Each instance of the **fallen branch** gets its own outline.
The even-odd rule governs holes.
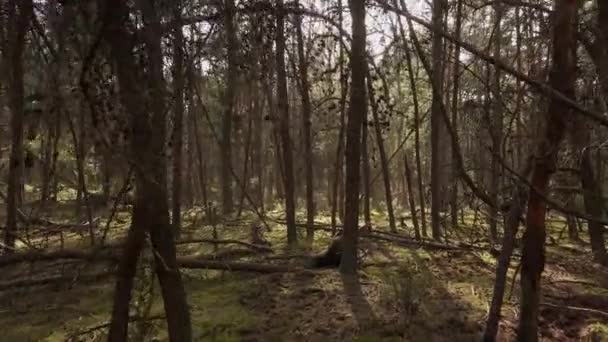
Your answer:
[[[0,282],[0,291],[4,291],[16,288],[22,289],[26,287],[43,286],[67,283],[74,283],[84,281],[97,281],[107,277],[112,276],[116,273],[112,271],[106,271],[94,274],[78,275],[64,276],[66,275],[58,276],[53,276],[37,278],[20,279],[14,281]]]
[[[104,322],[106,323],[99,324],[78,332],[69,337],[66,341],[79,341],[79,337],[84,335],[89,334],[95,331],[107,328],[110,326],[110,322]],[[145,317],[133,316],[129,317],[129,322],[142,321],[164,320],[166,315],[155,315],[157,316]]]
[[[608,312],[603,311],[594,309],[580,307],[566,306],[559,305],[545,302],[541,302],[540,305],[543,306],[559,309],[569,310],[572,311],[581,312],[602,316],[608,318]]]
[[[271,247],[261,245],[253,244],[237,240],[229,239],[224,240],[208,239],[193,239],[189,240],[176,241],[176,245],[191,244],[198,243],[221,244],[234,244],[244,246],[257,251],[261,252],[265,252],[272,253],[273,251]]]
[[[193,269],[211,269],[216,270],[239,271],[257,273],[275,273],[298,272],[310,272],[312,271],[298,267],[282,265],[260,264],[255,263],[223,262],[204,260],[199,259],[201,258],[186,257],[182,257],[177,259],[179,267]]]

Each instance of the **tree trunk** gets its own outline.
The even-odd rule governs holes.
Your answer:
[[[447,143],[447,131],[442,117],[441,108],[443,89],[444,65],[443,60],[444,54],[443,41],[441,35],[434,33],[432,36],[432,72],[433,82],[438,88],[433,94],[432,100],[431,119],[431,211],[432,220],[431,221],[432,235],[435,240],[440,240],[442,236],[442,230],[441,226],[442,222],[441,212],[445,209],[445,199],[447,180],[445,176],[446,169],[446,156],[449,151],[449,147]],[[439,30],[443,29],[443,20],[445,8],[445,0],[433,0],[432,22],[434,27]]]
[[[290,132],[290,123],[285,60],[284,11],[283,4],[283,0],[278,0],[277,5],[276,60],[277,76],[277,82],[278,110],[280,114],[280,141],[282,153],[282,159],[286,215],[288,244],[293,247],[297,242],[297,230],[295,220],[294,176],[293,165],[293,159]]]
[[[458,116],[460,76],[460,55],[461,49],[460,45],[455,45],[454,55],[453,74],[451,119],[454,131],[458,132]],[[450,194],[451,196],[450,202],[451,216],[451,227],[454,232],[458,225],[458,176],[453,167],[451,178]],[[462,23],[462,12],[463,2],[462,0],[458,0],[456,14],[455,35],[457,39],[461,39]],[[451,159],[452,165],[456,165],[457,161],[456,151],[453,147]]]
[[[304,42],[302,30],[302,17],[298,14],[296,17],[296,24],[297,46],[298,55],[300,83],[300,89],[302,100],[302,121],[304,144],[304,162],[306,190],[306,201],[307,219],[306,223],[307,231],[306,239],[309,244],[313,243],[314,235],[314,220],[315,216],[314,199],[313,167],[314,163],[312,148],[312,133],[311,129],[312,123],[312,111],[310,97],[310,86],[308,78],[308,62],[305,58],[304,47]]]
[[[491,171],[490,184],[490,195],[495,204],[499,202],[499,193],[501,173],[499,158],[502,158],[503,117],[500,93],[500,72],[498,68],[494,66],[494,75],[490,82],[491,86],[492,117],[489,123],[492,146]],[[494,6],[495,21],[493,47],[494,58],[500,59],[501,44],[502,36],[502,28],[503,6],[498,1]],[[490,237],[493,243],[498,242],[498,211],[496,206],[489,207],[490,216],[489,228],[490,232]]]
[[[149,60],[148,68],[144,71],[138,68],[132,54],[133,46],[124,29],[122,19],[128,17],[128,10],[123,2],[118,0],[109,0],[105,5],[106,23],[106,40],[110,46],[115,63],[120,90],[121,103],[130,114],[131,136],[131,157],[136,166],[136,182],[135,201],[133,209],[133,221],[119,268],[114,298],[113,312],[108,341],[126,341],[129,316],[129,305],[137,258],[144,244],[145,230],[149,233],[154,250],[155,268],[161,288],[168,328],[169,340],[173,342],[192,341],[189,310],[185,292],[177,265],[174,238],[169,219],[169,208],[167,198],[167,164],[164,150],[166,135],[166,123],[162,53],[161,52],[161,21],[156,12],[156,4],[145,1],[137,1],[144,17],[143,36]],[[140,85],[150,82],[145,88]],[[140,80],[145,71],[146,77]],[[145,94],[143,89],[150,89]]]
[[[564,136],[567,120],[572,112],[561,101],[551,98],[546,116],[547,120],[544,138],[539,144],[531,179],[532,187],[530,191],[526,219],[526,230],[523,237],[523,246],[521,276],[520,314],[518,332],[518,341],[538,341],[538,320],[541,285],[540,283],[545,261],[545,239],[546,235],[545,224],[546,204],[543,197],[546,192],[551,175],[555,172],[559,146]],[[575,50],[576,46],[576,32],[575,21],[577,9],[576,2],[571,0],[556,0],[555,5],[553,33],[553,63],[550,81],[551,86],[573,100],[575,96],[576,62]]]
[[[17,231],[17,214],[22,178],[23,154],[24,100],[24,82],[23,53],[25,45],[25,38],[33,11],[33,5],[31,0],[22,0],[18,1],[9,1],[7,10],[8,26],[7,49],[3,62],[7,77],[9,105],[11,113],[10,123],[11,135],[11,148],[9,160],[8,183],[7,187],[6,226],[4,239],[5,251],[10,254],[14,250]]]
[[[369,100],[371,105],[375,131],[376,135],[376,142],[380,158],[381,167],[384,184],[386,205],[389,218],[389,225],[391,232],[396,233],[396,226],[392,200],[392,195],[390,177],[390,172],[386,153],[382,136],[381,128],[378,111],[378,105],[375,99],[373,87],[369,70],[366,63],[367,88]]]
[[[361,147],[361,131],[367,108],[366,99],[365,77],[367,64],[366,59],[366,36],[365,17],[366,13],[364,0],[349,0],[352,19],[352,37],[350,66],[351,72],[351,86],[346,141],[346,187],[350,190],[345,193],[345,210],[343,244],[343,252],[339,271],[344,274],[355,274],[357,269],[358,212],[359,208],[359,195]]]
[[[174,11],[175,26],[173,30],[173,78],[174,112],[172,145],[173,149],[172,170],[172,207],[171,224],[178,238],[181,232],[181,215],[182,193],[182,181],[183,125],[184,103],[184,75],[183,64],[184,54],[183,50],[184,38],[182,28],[181,1],[176,1]]]
[[[585,208],[587,215],[596,218],[602,218],[604,210],[602,200],[601,187],[593,170],[593,166],[591,156],[591,152],[589,148],[584,148],[582,152],[580,164],[580,177],[583,190],[583,195]],[[600,223],[592,220],[588,220],[588,225],[591,247],[595,260],[602,265],[608,265],[608,256],[606,250],[604,234],[605,227]]]
[[[407,187],[407,191],[410,210],[411,211],[412,221],[414,226],[415,238],[419,241],[421,238],[420,231],[417,217],[416,212],[416,207],[414,194],[414,190],[411,178],[412,178],[411,173],[407,152],[404,152],[404,161],[405,175]]]
[[[362,151],[362,166],[363,188],[364,195],[363,199],[364,207],[364,220],[366,226],[370,227],[372,223],[371,220],[371,211],[370,204],[371,200],[370,177],[370,167],[368,145],[368,124],[366,119],[364,118],[362,126],[362,143],[361,147]]]
[[[221,180],[222,206],[223,215],[227,215],[233,212],[234,208],[232,186],[232,126],[236,94],[237,68],[236,54],[238,49],[237,44],[237,38],[235,28],[234,18],[236,9],[235,8],[234,0],[224,0],[224,23],[226,32],[227,58],[228,67],[226,73],[226,87],[224,95],[224,114],[222,120],[222,132],[220,149],[221,151],[221,172],[220,176]]]
[[[486,323],[486,327],[483,338],[484,342],[492,342],[496,340],[501,314],[501,310],[503,302],[508,270],[513,251],[515,247],[515,239],[518,231],[520,220],[524,210],[527,199],[526,188],[524,183],[517,183],[513,192],[510,204],[510,208],[505,220],[504,233],[502,241],[501,249],[496,268],[496,274],[492,299]],[[530,160],[524,171],[519,174],[527,178],[531,170],[532,165]]]

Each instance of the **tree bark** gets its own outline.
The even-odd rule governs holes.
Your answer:
[[[531,182],[532,187],[530,191],[526,219],[526,230],[523,237],[523,246],[521,276],[520,314],[518,332],[518,341],[538,341],[538,318],[541,287],[540,283],[545,261],[545,242],[546,232],[545,224],[546,204],[543,196],[546,192],[551,175],[555,172],[559,146],[564,137],[566,126],[571,110],[560,101],[552,98],[546,115],[547,121],[543,140],[539,143],[535,164],[532,171]],[[577,9],[576,0],[555,0],[555,7],[553,33],[553,62],[550,80],[551,86],[573,100],[575,93],[576,65],[575,49],[576,45],[576,32],[575,21]]]
[[[129,305],[137,260],[144,244],[145,232],[149,233],[154,251],[155,268],[160,285],[167,319],[169,340],[176,342],[192,340],[189,310],[183,285],[177,263],[174,238],[169,219],[169,209],[167,197],[167,164],[165,155],[166,123],[163,66],[161,48],[161,21],[156,12],[157,3],[140,0],[137,4],[143,15],[143,37],[149,59],[148,69],[143,70],[135,63],[132,43],[124,29],[123,20],[129,17],[129,11],[124,3],[118,0],[108,0],[100,3],[105,10],[105,38],[111,49],[111,53],[115,62],[120,91],[121,102],[130,115],[131,158],[134,162],[136,173],[136,187],[132,226],[129,233],[119,268],[114,298],[113,311],[108,341],[125,341],[127,336]],[[148,86],[141,87],[142,82]]]
[[[33,5],[31,0],[14,1],[8,3],[7,15],[8,21],[7,48],[3,63],[7,78],[9,105],[11,113],[10,121],[11,137],[11,149],[9,159],[9,166],[7,186],[6,227],[4,241],[7,253],[11,253],[14,249],[17,231],[17,216],[18,206],[21,190],[23,155],[24,103],[24,80],[23,55],[25,44],[25,37],[30,23],[30,19],[33,14]]]
[[[433,33],[432,38],[432,72],[433,82],[438,88],[433,94],[432,100],[431,119],[431,216],[431,225],[432,235],[435,240],[440,240],[442,237],[442,230],[441,226],[442,222],[441,213],[445,208],[446,203],[445,199],[447,180],[445,176],[446,168],[446,157],[449,148],[446,138],[447,137],[446,128],[442,118],[441,107],[443,88],[444,67],[443,58],[444,49],[443,46],[443,40],[440,34]],[[444,24],[443,20],[445,9],[445,0],[433,0],[432,13],[432,21],[434,29],[442,29]]]
[[[182,28],[181,1],[175,1],[174,14],[175,26],[173,30],[173,82],[174,112],[172,145],[173,149],[172,170],[172,207],[171,224],[178,238],[181,232],[181,215],[182,193],[182,175],[183,163],[182,159],[183,149],[183,126],[184,104],[184,72],[183,68],[184,50],[183,52],[184,38]]]
[[[284,18],[285,14],[283,0],[277,0],[277,7],[276,58],[277,78],[277,82],[278,110],[280,114],[280,141],[282,153],[282,159],[285,201],[285,206],[287,226],[287,237],[288,243],[291,247],[297,243],[297,231],[295,223],[295,200],[294,193],[295,186],[292,149],[290,134],[290,122],[285,61],[285,49]]]
[[[378,105],[375,98],[369,68],[366,63],[367,88],[369,100],[371,105],[374,122],[374,127],[376,135],[376,142],[380,158],[381,167],[384,184],[386,205],[389,218],[389,226],[392,233],[396,232],[396,226],[392,200],[392,192],[391,188],[389,164],[384,145],[378,111]]]
[[[224,22],[226,33],[227,56],[226,87],[223,100],[224,104],[224,114],[222,120],[222,130],[220,150],[221,154],[221,172],[220,176],[221,180],[222,206],[223,215],[227,215],[233,212],[234,208],[232,186],[233,182],[231,170],[232,170],[232,127],[236,94],[237,70],[237,65],[236,56],[238,47],[234,19],[236,9],[235,8],[234,0],[224,0]]]
[[[415,237],[419,241],[421,238],[420,231],[417,217],[416,212],[416,207],[414,193],[414,189],[411,178],[412,178],[411,173],[410,164],[409,164],[407,152],[404,152],[404,162],[405,176],[406,180],[409,205],[413,223],[414,227]]]
[[[302,101],[302,121],[304,144],[304,160],[306,191],[307,229],[306,239],[309,244],[313,242],[314,236],[314,230],[313,228],[315,215],[314,198],[313,165],[314,164],[312,146],[312,111],[310,97],[310,85],[308,77],[308,62],[305,58],[304,47],[304,42],[302,30],[302,18],[299,13],[296,17],[297,50],[298,54],[300,85],[300,89]]]
[[[343,244],[343,252],[340,265],[340,272],[344,274],[355,274],[357,269],[357,252],[359,201],[360,168],[361,150],[361,137],[362,125],[367,111],[365,77],[367,64],[366,59],[366,36],[365,17],[366,13],[364,0],[348,0],[352,18],[352,35],[350,67],[351,71],[351,86],[347,128],[346,145],[346,187],[350,190],[345,193],[345,210]]]

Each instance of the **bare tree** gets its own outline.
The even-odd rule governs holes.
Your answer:
[[[352,18],[352,39],[350,64],[351,74],[351,86],[346,139],[346,187],[350,190],[345,193],[345,208],[343,250],[340,267],[340,271],[344,274],[355,274],[357,269],[357,252],[359,205],[360,166],[361,154],[361,137],[362,125],[366,116],[366,88],[365,77],[367,65],[366,58],[365,0],[348,0]]]

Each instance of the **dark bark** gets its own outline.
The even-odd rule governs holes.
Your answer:
[[[11,147],[9,159],[9,166],[7,186],[6,223],[4,243],[7,248],[5,252],[10,253],[14,249],[17,231],[17,215],[19,199],[21,195],[23,156],[24,103],[24,80],[23,55],[25,44],[25,38],[33,11],[33,5],[31,0],[8,1],[7,17],[8,21],[7,48],[3,63],[3,67],[6,73],[8,88],[8,99],[10,111]]]
[[[340,270],[342,274],[355,274],[357,269],[357,249],[358,231],[359,197],[361,146],[361,126],[366,116],[366,87],[365,82],[366,66],[366,53],[365,0],[348,0],[352,18],[352,37],[350,66],[351,72],[351,86],[346,139],[346,187],[350,190],[345,193],[345,210],[343,244],[343,254],[341,259]]]
[[[407,187],[407,191],[410,210],[414,227],[415,237],[417,239],[421,239],[420,231],[419,226],[418,219],[416,213],[416,209],[415,198],[414,193],[415,193],[411,178],[411,171],[409,162],[407,152],[404,152],[404,168]]]
[[[183,131],[184,101],[184,72],[183,68],[184,54],[183,48],[184,42],[184,38],[182,28],[181,1],[175,1],[174,15],[175,25],[173,32],[173,95],[174,107],[172,147],[173,147],[172,160],[172,207],[171,224],[178,238],[181,231],[182,182],[182,178]]]
[[[314,231],[313,227],[315,214],[314,199],[313,166],[314,162],[313,158],[312,143],[312,111],[310,97],[310,85],[308,77],[308,62],[305,58],[304,47],[304,42],[302,30],[302,20],[301,15],[296,15],[296,22],[297,48],[298,55],[300,83],[300,91],[302,99],[302,123],[304,143],[304,162],[306,190],[307,230],[306,238],[308,243],[312,243],[314,236]]]
[[[368,124],[364,118],[362,128],[362,143],[361,147],[362,151],[362,170],[363,192],[363,200],[364,220],[366,226],[371,226],[371,211],[370,204],[371,200],[370,177],[370,166],[368,146]]]
[[[458,131],[458,110],[459,102],[460,80],[460,55],[461,49],[459,45],[454,46],[454,61],[452,73],[453,73],[452,96],[451,119],[454,131]],[[458,225],[458,173],[453,171],[451,175],[450,195],[451,223],[452,230],[456,229]],[[455,34],[457,39],[461,39],[462,23],[462,12],[463,2],[462,0],[458,0],[457,5],[456,13]],[[452,148],[452,154],[451,159],[452,165],[456,165],[457,155],[455,157],[456,149]]]
[[[368,95],[372,110],[372,113],[374,121],[374,127],[376,135],[376,143],[379,155],[384,185],[386,205],[389,218],[389,225],[391,232],[396,232],[396,225],[394,212],[393,208],[389,164],[384,145],[378,111],[378,104],[375,99],[374,92],[369,69],[366,64],[367,87]]]
[[[517,183],[513,192],[509,206],[509,211],[506,217],[504,227],[504,234],[502,240],[501,250],[498,259],[492,299],[486,323],[486,327],[483,338],[484,342],[491,342],[495,341],[498,332],[498,328],[501,317],[501,310],[503,302],[508,270],[515,245],[515,239],[519,228],[519,224],[527,201],[526,185],[520,182]],[[531,170],[532,164],[530,159],[524,171],[519,174],[527,178]]]
[[[290,134],[290,119],[288,99],[286,70],[285,61],[285,51],[284,18],[285,14],[282,0],[278,0],[277,3],[276,62],[277,76],[277,101],[280,118],[279,128],[281,149],[282,153],[281,160],[282,161],[285,199],[285,210],[287,225],[287,237],[288,243],[291,247],[297,243],[297,230],[295,224],[295,182],[294,177],[292,148]]]
[[[148,67],[145,71],[138,67],[134,59],[132,41],[126,37],[123,20],[128,18],[129,11],[123,2],[118,0],[108,0],[105,4],[105,20],[106,24],[105,33],[106,42],[110,45],[112,56],[115,62],[120,91],[121,102],[130,115],[131,144],[131,157],[135,166],[136,189],[133,210],[133,221],[121,260],[115,291],[112,320],[109,333],[109,341],[126,341],[129,318],[128,312],[137,258],[144,244],[145,232],[149,233],[154,251],[155,267],[161,289],[167,320],[169,341],[188,341],[192,339],[189,310],[176,258],[174,237],[169,220],[169,208],[167,198],[167,163],[164,151],[166,135],[166,120],[162,54],[161,49],[161,21],[156,12],[156,2],[138,1],[137,3],[143,14],[143,36],[149,61]],[[142,82],[148,86],[141,87]]]
[[[445,198],[447,181],[446,177],[446,156],[448,152],[448,146],[446,138],[446,129],[442,117],[441,107],[443,91],[444,64],[443,59],[444,50],[442,36],[433,32],[432,39],[432,72],[433,82],[437,88],[433,93],[431,115],[431,225],[432,235],[435,240],[440,240],[442,237],[442,220],[441,213],[445,208],[446,203]],[[442,29],[444,24],[443,20],[445,9],[445,0],[433,0],[432,22],[435,29]]]
[[[222,129],[220,150],[221,158],[221,170],[220,174],[221,182],[222,204],[222,210],[225,215],[232,213],[234,209],[232,184],[233,178],[231,173],[232,167],[232,127],[236,95],[237,69],[237,65],[236,56],[238,47],[234,20],[236,8],[233,0],[224,0],[224,23],[226,32],[227,60],[228,66],[226,72],[226,87],[223,100],[224,112],[222,119]]]
[[[428,237],[426,222],[426,215],[424,191],[421,156],[420,135],[420,110],[417,92],[416,80],[413,68],[411,53],[406,41],[406,37],[402,22],[399,17],[398,23],[401,37],[403,40],[405,54],[408,72],[408,75],[414,107],[415,141],[415,149],[416,169],[418,184],[418,192],[421,216],[421,228],[423,237]],[[397,0],[394,0],[396,5]]]
[[[523,237],[523,245],[521,277],[520,317],[517,337],[519,341],[538,341],[538,318],[541,293],[541,275],[544,269],[545,259],[545,242],[546,232],[545,224],[546,204],[543,196],[546,192],[551,175],[555,172],[559,146],[564,137],[567,121],[571,111],[562,101],[551,99],[546,115],[547,121],[543,139],[539,144],[531,179],[532,188],[530,192],[526,218],[526,230]],[[553,30],[553,62],[550,80],[551,86],[573,100],[575,94],[576,64],[575,48],[576,44],[576,32],[575,21],[577,9],[576,1],[571,0],[556,0]]]
[[[590,216],[599,218],[603,216],[604,211],[601,190],[602,188],[598,181],[593,169],[593,165],[591,157],[591,149],[585,148],[582,152],[580,164],[580,177],[583,190],[583,196],[586,213]],[[591,220],[587,221],[591,247],[595,260],[602,265],[608,265],[608,256],[606,250],[604,233],[605,227],[601,223]]]

